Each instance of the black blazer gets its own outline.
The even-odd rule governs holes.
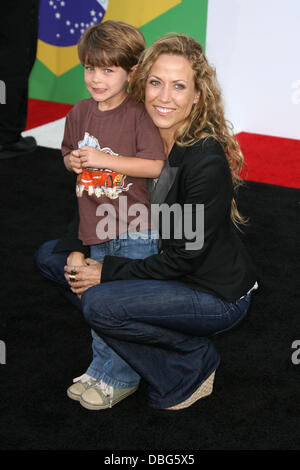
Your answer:
[[[151,204],[166,204],[170,207],[175,204],[182,209],[181,231],[183,235],[179,238],[181,224],[170,218],[170,236],[162,237],[160,253],[144,259],[131,259],[105,255],[102,272],[101,283],[116,280],[148,279],[167,280],[176,280],[192,288],[215,295],[227,301],[234,301],[247,293],[256,281],[256,275],[249,256],[244,247],[230,218],[231,201],[233,196],[233,189],[230,171],[223,149],[213,138],[205,139],[190,147],[182,147],[174,145],[166,165],[161,174],[157,184],[151,192]],[[68,246],[69,251],[80,249],[76,243],[74,233],[75,222],[67,237],[60,241],[55,251],[60,251]],[[201,221],[201,208],[204,204],[204,226],[197,224],[198,229],[193,239],[187,234],[183,222],[185,213],[193,223],[193,229],[196,229],[196,221]],[[201,242],[191,245],[186,245],[197,241],[202,230],[204,235],[203,245]],[[160,217],[159,231],[161,235],[164,230],[164,219]]]

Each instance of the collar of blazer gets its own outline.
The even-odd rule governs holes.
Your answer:
[[[150,198],[151,204],[159,204],[164,202],[166,198],[168,193],[174,182],[177,172],[182,161],[187,147],[179,147],[178,145],[174,144],[168,159],[160,175],[156,184],[154,184],[154,180],[149,180],[149,184]]]

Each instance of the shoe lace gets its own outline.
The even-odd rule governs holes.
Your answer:
[[[88,385],[92,385],[93,383],[96,379],[95,379],[89,375],[85,373],[84,374],[80,376],[73,379],[74,384],[75,383],[79,381],[81,381],[83,383],[87,383]]]
[[[95,384],[95,387],[99,389],[103,394],[104,395],[109,397],[109,403],[111,408],[112,406],[113,394],[114,388],[101,380]]]

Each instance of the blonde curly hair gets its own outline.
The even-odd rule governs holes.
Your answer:
[[[201,139],[212,137],[218,141],[224,150],[230,168],[234,190],[243,183],[240,174],[244,161],[240,147],[233,133],[233,125],[225,119],[223,103],[220,88],[217,81],[215,69],[208,62],[200,44],[191,37],[183,34],[169,34],[154,42],[142,55],[130,82],[130,91],[133,98],[139,102],[145,102],[145,90],[148,77],[153,64],[161,54],[181,55],[189,61],[194,73],[195,89],[201,93],[198,102],[193,105],[191,112],[186,118],[182,125],[178,128],[174,137],[177,144],[183,146],[191,146]],[[237,210],[235,199],[233,199],[231,206],[231,219],[236,226],[247,222]]]

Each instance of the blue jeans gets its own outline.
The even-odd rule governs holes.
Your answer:
[[[86,320],[97,333],[145,379],[149,386],[148,393],[148,404],[154,408],[166,408],[185,401],[219,365],[220,357],[209,337],[226,331],[237,325],[245,316],[250,304],[251,292],[234,302],[225,302],[214,296],[185,286],[176,281],[141,280],[107,282],[93,287],[85,292],[82,297],[82,308]]]
[[[57,241],[44,243],[36,255],[36,261],[44,276],[56,283],[71,302],[82,311],[91,328],[148,383],[148,402],[152,408],[167,408],[183,401],[193,393],[219,365],[220,357],[210,338],[217,334],[222,333],[234,327],[246,316],[251,300],[251,293],[233,302],[226,302],[212,295],[187,287],[176,281],[139,280],[106,282],[90,288],[84,293],[80,302],[75,294],[71,292],[63,274],[63,268],[69,253],[51,253]]]
[[[89,375],[97,379],[103,380],[106,384],[120,388],[124,388],[136,386],[140,380],[140,376],[118,355],[107,345],[103,339],[92,330],[92,340],[93,359],[86,372]],[[103,262],[104,256],[109,255],[132,258],[144,258],[158,252],[158,239],[153,238],[153,232],[144,231],[137,233],[132,233],[126,238],[119,237],[104,243],[90,246],[90,257],[100,262]]]
[[[105,343],[105,342],[92,328],[92,343],[93,359],[86,372],[89,375],[97,379],[101,379],[106,383],[115,387],[122,388],[136,386],[140,380],[139,374]],[[158,242],[154,232],[143,231],[136,233],[132,233],[125,238],[117,238],[101,244],[90,246],[90,257],[102,263],[105,255],[111,255],[132,258],[144,258],[158,252]],[[63,268],[66,263],[67,253],[51,254],[57,240],[44,243],[35,255],[36,263],[44,276],[59,285],[64,296],[68,298],[75,306],[81,310],[81,303],[77,297],[71,292],[69,286],[64,277],[64,273]]]

